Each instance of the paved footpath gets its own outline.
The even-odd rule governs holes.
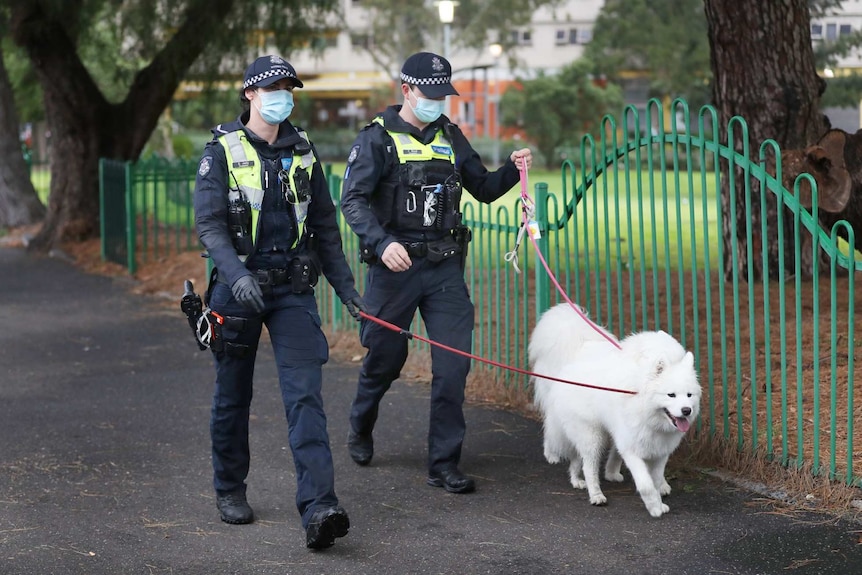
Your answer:
[[[467,408],[468,433],[462,468],[479,480],[476,494],[452,495],[425,485],[424,471],[428,397],[426,385],[396,383],[382,404],[374,462],[364,469],[353,465],[346,452],[347,417],[357,366],[333,362],[325,367],[325,397],[336,468],[338,494],[353,523],[349,535],[324,553],[307,551],[294,502],[293,470],[270,347],[263,347],[252,409],[252,463],[248,495],[259,521],[249,526],[230,526],[218,520],[211,485],[208,430],[212,369],[208,352],[198,352],[179,308],[128,293],[129,281],[84,274],[61,260],[30,257],[20,249],[0,249],[0,575],[233,574],[596,574],[607,575],[676,574],[862,574],[861,526],[806,514],[773,514],[758,496],[694,471],[672,477],[671,513],[658,520],[649,517],[630,483],[605,486],[610,504],[601,508],[589,506],[585,494],[571,489],[564,467],[547,465],[542,456],[540,424],[511,413],[477,406]]]

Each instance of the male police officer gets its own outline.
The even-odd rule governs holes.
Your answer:
[[[263,324],[268,329],[275,356],[297,479],[296,501],[309,548],[324,549],[349,532],[349,518],[335,495],[333,466],[321,393],[322,365],[328,358],[328,345],[322,330],[313,288],[321,271],[356,318],[363,307],[342,249],[341,238],[324,174],[306,134],[287,120],[293,106],[293,89],[304,86],[291,65],[277,56],[263,56],[248,66],[240,94],[246,111],[234,122],[217,126],[199,164],[194,201],[196,229],[216,268],[209,290],[207,305],[223,319],[220,344],[213,347],[217,375],[211,417],[212,456],[217,504],[222,521],[235,524],[252,523],[254,514],[246,499],[246,479],[249,468],[249,415],[255,359]]]
[[[526,148],[513,152],[501,168],[489,173],[459,128],[442,115],[446,96],[458,94],[451,84],[450,62],[434,53],[413,54],[403,65],[400,78],[404,105],[390,106],[359,133],[349,156],[344,178],[341,208],[348,223],[360,239],[365,261],[370,263],[364,299],[370,314],[407,330],[418,307],[432,340],[465,352],[471,351],[474,310],[463,276],[463,258],[470,232],[461,224],[460,203],[462,187],[486,204],[500,197],[519,181],[519,168],[531,166],[531,151]],[[457,494],[474,491],[475,482],[458,469],[466,427],[462,407],[470,359],[435,347],[431,348],[432,360],[431,406],[428,442],[428,484]],[[349,453],[357,465],[368,465],[373,455],[372,431],[377,420],[379,403],[405,363],[408,351],[404,336],[368,320],[362,320],[361,343],[367,348],[350,414]]]

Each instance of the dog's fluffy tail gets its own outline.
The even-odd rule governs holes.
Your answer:
[[[561,366],[572,360],[580,351],[586,341],[603,341],[607,339],[574,310],[569,303],[561,303],[547,310],[540,318],[531,335],[528,352],[530,363],[534,370],[544,372],[557,372]],[[604,329],[598,328],[612,340],[617,341],[615,337]]]

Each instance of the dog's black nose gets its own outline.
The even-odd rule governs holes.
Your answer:
[[[692,410],[690,407],[686,407],[682,408],[682,414],[687,417],[688,416],[691,414]]]

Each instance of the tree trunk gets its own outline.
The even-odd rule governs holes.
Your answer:
[[[15,3],[11,10],[11,33],[14,41],[26,51],[44,92],[46,120],[52,134],[51,186],[45,223],[30,245],[31,250],[46,251],[62,241],[76,241],[96,236],[99,231],[98,162],[101,157],[123,160],[136,160],[184,75],[210,41],[210,35],[200,31],[220,29],[220,22],[231,13],[235,0],[194,0],[189,2],[182,22],[165,46],[147,66],[138,72],[125,100],[117,105],[107,102],[78,56],[73,38],[60,12],[52,12],[50,4],[33,0]]]
[[[19,122],[14,100],[12,88],[3,60],[2,46],[0,49],[0,227],[12,227],[32,224],[41,220],[45,214],[45,208],[39,199],[31,181],[19,141]]]
[[[727,141],[727,123],[734,116],[742,116],[748,125],[750,155],[757,161],[760,143],[766,139],[774,139],[782,149],[802,148],[816,141],[829,126],[819,109],[820,96],[825,88],[825,82],[817,76],[810,37],[808,0],[704,0],[709,32],[713,78],[713,100],[718,111],[721,141]],[[728,189],[727,164],[723,164],[724,177],[721,188],[723,219],[724,267],[726,278],[733,274],[731,217],[737,222],[738,261],[737,272],[743,277],[748,277],[745,201],[741,173],[737,178],[736,190]],[[785,262],[778,262],[777,237],[760,238],[760,202],[752,193],[751,220],[756,264],[754,281],[762,277],[760,266],[760,243],[767,242],[769,275],[774,277],[780,265],[792,265],[794,253],[792,227],[786,226]],[[766,192],[768,230],[775,230],[779,214],[778,203],[771,192]],[[736,141],[727,144],[741,152],[740,130],[734,128]],[[731,194],[735,194],[736,214],[730,214]],[[811,250],[803,250],[802,256],[810,260]]]

